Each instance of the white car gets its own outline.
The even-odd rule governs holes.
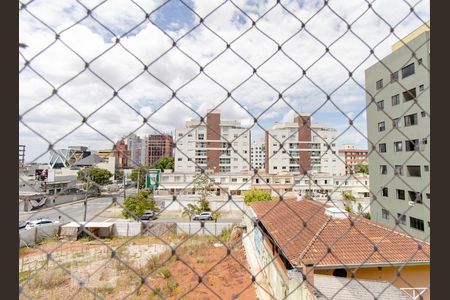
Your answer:
[[[31,221],[28,221],[25,227],[25,229],[28,229],[43,225],[48,224],[56,224],[61,223],[57,220],[53,220],[46,218],[43,218],[35,220]]]
[[[193,219],[194,220],[213,220],[213,216],[212,212],[202,212],[198,215],[195,215]]]

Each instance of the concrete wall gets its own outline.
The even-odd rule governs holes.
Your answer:
[[[57,235],[59,230],[59,224],[49,224],[47,225],[43,225],[28,229],[19,230],[19,235],[20,247],[34,245],[39,242],[43,239],[47,237],[53,237]]]

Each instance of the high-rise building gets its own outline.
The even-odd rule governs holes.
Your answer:
[[[259,170],[264,169],[265,157],[265,144],[263,143],[258,143],[254,140],[251,146],[251,164],[252,168]]]
[[[320,124],[311,124],[311,119],[309,114],[303,114],[296,117],[293,122],[287,123],[277,123],[266,133],[265,150],[265,164],[266,172],[273,174],[281,172],[290,172],[304,174],[308,172],[318,172],[327,173],[333,175],[341,175],[344,171],[344,164],[339,158],[334,150],[336,146],[335,141],[337,134],[336,129]]]
[[[430,228],[430,79],[430,34],[429,27],[422,26],[392,47],[392,52],[379,62],[368,68],[365,72],[365,88],[367,92],[366,100],[367,104],[368,139],[374,148],[369,155],[370,190],[375,194],[377,200],[371,203],[371,213],[372,219],[389,227],[394,227],[397,222],[401,229],[418,238],[429,240]]]
[[[354,144],[345,144],[347,145],[342,145],[342,148],[338,150],[339,155],[344,162],[345,164],[345,175],[350,174],[351,171],[355,171],[356,166],[361,164],[362,165],[367,165],[368,161],[367,159],[368,151],[367,149],[356,149]]]
[[[141,153],[142,141],[140,137],[134,134],[131,134],[131,135],[127,137],[126,142],[128,149],[130,153],[129,162],[129,166],[132,167],[136,167],[140,164],[141,160]]]
[[[147,166],[149,165],[148,160],[148,136],[146,136],[141,139],[140,156],[140,165],[143,166]]]
[[[190,121],[186,122],[186,128],[180,129],[176,129],[175,136],[176,145],[175,154],[175,172],[198,172],[202,169],[208,169],[215,173],[222,172],[237,172],[250,170],[250,166],[251,162],[250,158],[251,138],[250,131],[246,128],[242,127],[239,121],[234,120],[230,121],[222,120],[220,112],[214,111],[207,114],[203,123],[199,121]]]
[[[147,150],[147,165],[153,165],[163,158],[168,157],[173,157],[173,139],[172,135],[164,134],[151,134],[146,138]]]

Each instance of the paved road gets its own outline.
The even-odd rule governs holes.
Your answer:
[[[76,202],[60,205],[53,208],[47,208],[35,211],[27,212],[20,212],[18,221],[33,220],[40,218],[49,218],[57,221],[61,215],[61,222],[79,221],[83,220],[85,211],[84,200],[81,200]],[[112,197],[103,197],[101,198],[94,198],[88,199],[86,215],[86,220],[95,221],[112,221],[117,220],[121,209],[119,205],[114,213],[105,213],[106,209],[112,208]],[[190,221],[187,217],[181,217],[179,212],[167,211],[162,213],[157,219],[151,222],[168,222],[185,223]],[[225,216],[219,219],[218,223],[239,223],[243,220],[235,214],[231,217]],[[119,203],[123,203],[123,197],[116,197]],[[206,221],[210,223],[215,221]],[[191,221],[195,223],[199,221]]]

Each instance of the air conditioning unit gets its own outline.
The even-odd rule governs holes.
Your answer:
[[[411,206],[413,206],[417,203],[413,201],[409,201],[408,204]]]

